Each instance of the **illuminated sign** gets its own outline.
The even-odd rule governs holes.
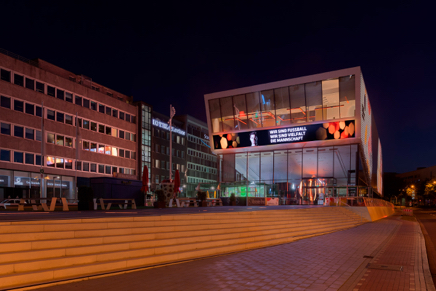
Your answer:
[[[314,124],[310,124],[302,126],[284,127],[275,129],[251,131],[216,135],[213,136],[214,149],[220,149],[239,148],[256,146],[260,146],[301,142],[321,140],[330,140],[350,138],[355,137],[355,120],[346,120],[348,121],[333,122]]]
[[[170,130],[170,128],[169,124],[156,119],[152,119],[152,123],[154,127],[155,126],[168,131]],[[172,132],[178,133],[179,134],[185,136],[185,131],[178,128],[175,128],[173,125],[172,128]]]

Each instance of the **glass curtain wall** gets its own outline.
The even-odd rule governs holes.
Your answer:
[[[342,146],[332,146],[285,150],[229,154],[222,155],[222,181],[236,183],[232,189],[237,193],[246,195],[248,188],[248,195],[252,197],[280,197],[298,204],[316,204],[327,196],[346,195],[349,187],[355,187],[357,183],[358,145],[344,145]],[[223,196],[229,195],[224,191]],[[240,186],[240,190],[236,184]]]
[[[355,77],[352,75],[343,77],[296,85],[240,95],[232,96],[209,100],[209,112],[211,120],[211,126],[214,133],[229,131],[247,130],[252,129],[319,121],[355,117]]]

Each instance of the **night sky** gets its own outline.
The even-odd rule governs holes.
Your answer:
[[[417,1],[397,1],[390,3],[373,5],[365,1],[328,1],[299,4],[275,5],[275,1],[252,2],[222,1],[218,2],[202,1],[201,5],[182,1],[175,3],[160,1],[129,2],[125,1],[1,1],[0,10],[0,47],[30,59],[40,58],[73,72],[91,77],[93,81],[153,105],[155,110],[168,115],[170,102],[176,109],[178,114],[190,114],[206,122],[203,94],[357,66],[361,66],[382,144],[385,171],[406,172],[421,166],[436,165],[435,144],[436,101],[435,96],[435,13],[431,7]]]

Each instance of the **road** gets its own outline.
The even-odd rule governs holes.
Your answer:
[[[415,210],[414,214],[421,226],[425,239],[430,269],[432,275],[433,281],[436,285],[436,247],[435,249],[436,243],[436,208],[431,209]]]

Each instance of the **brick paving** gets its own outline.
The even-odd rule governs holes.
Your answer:
[[[422,257],[426,253],[420,248],[422,240],[420,228],[417,222],[403,220],[400,216],[394,216],[374,223],[369,223],[346,230],[301,240],[286,244],[228,255],[202,259],[183,263],[125,273],[118,275],[97,278],[39,289],[47,291],[92,290],[241,290],[371,290],[431,290],[432,285],[425,281]],[[403,265],[403,271],[395,271],[367,269],[368,264]],[[364,258],[369,255],[375,258]]]

